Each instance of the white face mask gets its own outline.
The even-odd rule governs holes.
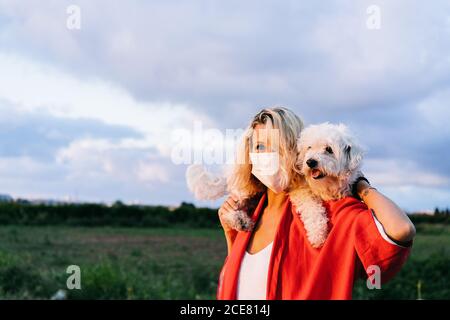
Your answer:
[[[276,152],[266,152],[264,153],[249,153],[250,158],[252,165],[252,174],[266,186],[274,192],[278,193],[284,190],[284,188],[281,184],[281,174],[279,166],[279,154]]]

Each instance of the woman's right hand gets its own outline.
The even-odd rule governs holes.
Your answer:
[[[239,199],[238,197],[234,195],[230,195],[225,201],[219,209],[218,212],[219,219],[223,229],[224,229],[225,234],[227,237],[227,240],[234,240],[234,237],[237,233],[237,231],[229,226],[224,218],[224,215],[228,214],[232,214],[236,211],[240,209],[238,205]],[[228,239],[229,237],[232,239]]]
[[[219,209],[218,212],[219,218],[222,226],[225,232],[228,232],[235,229],[230,228],[227,224],[224,218],[225,213],[226,214],[231,214],[236,211],[239,210],[238,203],[239,200],[237,196],[231,194],[225,201]]]

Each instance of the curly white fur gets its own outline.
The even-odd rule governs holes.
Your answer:
[[[356,179],[361,174],[360,169],[364,153],[363,149],[357,142],[346,126],[342,124],[337,125],[328,123],[323,123],[316,125],[312,125],[304,129],[298,142],[299,153],[298,160],[298,165],[312,191],[323,200],[330,200],[342,198],[351,194],[350,186]],[[313,161],[316,165],[312,167],[308,165],[308,161]],[[313,176],[315,171],[316,177]]]
[[[307,237],[312,247],[317,248],[321,247],[327,239],[328,231],[328,219],[326,210],[323,206],[320,198],[313,194],[309,188],[307,186],[291,191],[289,194],[291,201],[294,205],[298,213],[306,231]]]
[[[216,200],[226,195],[227,193],[227,184],[226,177],[213,174],[209,172],[201,165],[194,164],[187,168],[186,175],[187,184],[189,189],[198,200]],[[239,231],[249,231],[253,229],[254,225],[253,221],[245,211],[241,210],[238,210],[230,213],[226,213],[223,217],[224,221],[232,228]]]

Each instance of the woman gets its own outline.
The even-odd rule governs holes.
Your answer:
[[[359,276],[369,276],[372,284],[377,285],[377,279],[384,283],[397,273],[408,257],[416,229],[405,213],[389,199],[370,186],[366,179],[360,179],[354,189],[358,193],[353,197],[324,202],[329,220],[329,231],[327,239],[322,247],[314,248],[308,243],[305,230],[289,198],[288,192],[299,187],[301,182],[295,167],[297,152],[297,139],[303,127],[302,121],[290,110],[283,108],[272,108],[260,111],[253,119],[246,132],[238,153],[238,162],[229,182],[230,189],[236,191],[223,204],[219,210],[219,216],[226,238],[228,254],[221,272],[217,293],[217,299],[351,299],[354,281]],[[240,209],[245,205],[256,224],[252,232],[238,232],[230,228],[224,223],[222,216],[228,212]],[[254,164],[267,155],[278,154],[279,167],[276,175],[262,175]],[[252,203],[258,204],[255,209]]]

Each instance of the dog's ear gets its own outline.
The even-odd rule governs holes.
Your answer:
[[[344,148],[344,152],[346,153],[347,157],[350,157],[351,145],[346,145]]]
[[[305,157],[305,148],[302,147],[304,143],[303,139],[300,136],[297,140],[297,158],[294,167],[295,170],[300,173],[302,169],[304,157]]]
[[[364,152],[363,152],[362,148],[355,144],[347,144],[344,148],[344,152],[347,158],[347,162],[349,171],[353,171],[357,170],[360,166],[362,161]]]

